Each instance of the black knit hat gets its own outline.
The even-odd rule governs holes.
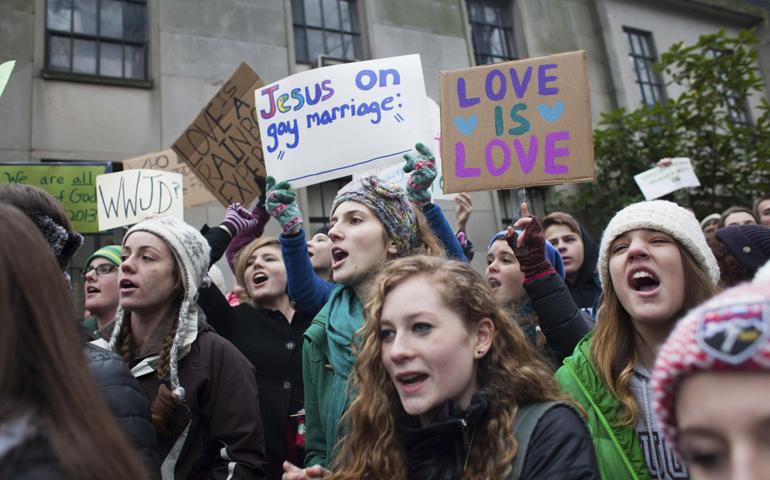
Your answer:
[[[316,230],[313,236],[314,236],[320,233],[328,236],[328,233],[330,229],[329,226],[323,226]]]
[[[770,228],[760,225],[732,225],[716,231],[716,235],[734,257],[743,265],[747,268],[752,275],[763,265],[767,262],[770,257]]]

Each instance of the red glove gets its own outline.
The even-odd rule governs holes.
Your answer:
[[[525,229],[522,235],[522,246],[520,249],[517,245],[518,234],[514,231],[512,236],[506,235],[506,240],[513,251],[520,264],[520,269],[524,274],[526,281],[555,271],[545,255],[545,239],[543,233],[541,224],[535,216],[529,215],[532,220]]]

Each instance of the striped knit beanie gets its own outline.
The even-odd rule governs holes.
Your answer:
[[[98,250],[87,259],[85,263],[85,267],[88,267],[93,260],[98,257],[104,258],[112,262],[115,266],[120,266],[122,262],[121,259],[121,251],[122,249],[120,245],[112,245],[106,246]]]
[[[123,246],[129,236],[135,232],[142,231],[151,233],[162,239],[169,247],[174,254],[178,266],[182,275],[184,286],[184,297],[180,307],[178,324],[175,337],[170,351],[169,372],[169,377],[174,397],[181,402],[184,398],[184,389],[180,386],[178,376],[178,355],[188,323],[190,313],[197,308],[196,300],[199,288],[208,286],[212,283],[207,275],[210,259],[210,248],[208,242],[196,229],[179,219],[171,217],[155,217],[137,224],[127,232],[123,240]],[[119,305],[115,319],[115,323],[110,342],[110,350],[116,351],[125,314],[123,308]]]
[[[402,187],[394,183],[381,179],[373,174],[350,184],[339,191],[334,201],[330,215],[333,215],[338,205],[346,201],[352,201],[360,203],[368,207],[378,218],[383,224],[389,236],[395,243],[400,255],[418,247],[418,239],[414,207],[409,201]]]
[[[660,200],[633,203],[617,213],[610,222],[602,235],[599,258],[599,272],[602,288],[606,293],[609,276],[609,249],[613,241],[619,236],[629,231],[639,229],[648,229],[663,232],[671,236],[690,253],[697,264],[710,278],[715,285],[719,282],[720,274],[718,264],[693,213],[671,202]]]
[[[770,372],[770,282],[745,283],[726,290],[690,312],[677,325],[659,352],[652,378],[653,403],[659,423],[669,445],[678,450],[676,403],[679,388],[685,378],[699,372],[716,371],[761,371]]]

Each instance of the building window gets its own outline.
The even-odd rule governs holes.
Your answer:
[[[363,54],[357,9],[355,0],[292,0],[292,12],[296,62],[300,64],[310,64],[321,54],[343,59],[351,60],[362,59]]]
[[[147,9],[146,0],[47,0],[46,17],[46,66],[47,70],[110,77],[145,80],[147,76]]]
[[[664,96],[663,83],[660,75],[653,73],[652,69],[652,65],[658,62],[657,55],[655,51],[651,33],[627,28],[624,28],[629,50],[629,59],[637,87],[640,103],[644,105],[652,105],[663,100]]]
[[[332,205],[339,190],[353,180],[351,176],[344,177],[309,186],[306,189],[309,213],[307,231],[311,235],[320,227],[329,225],[329,219]]]
[[[512,22],[511,1],[479,0],[466,0],[471,27],[476,64],[481,65],[513,60],[518,58],[514,40]]]
[[[741,100],[740,96],[733,91],[729,90],[720,90],[725,102],[725,106],[732,125],[747,127],[751,125],[752,121],[749,108],[746,102]],[[730,56],[735,53],[730,49],[722,50],[709,49],[706,53],[708,57],[715,60],[725,56]],[[720,81],[726,83],[726,75],[721,69],[716,73]]]

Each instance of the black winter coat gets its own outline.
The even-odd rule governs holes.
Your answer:
[[[596,301],[602,293],[601,285],[596,271],[596,267],[599,256],[599,248],[585,229],[581,226],[582,237],[584,253],[584,259],[576,279],[574,283],[565,282],[573,299],[579,308],[595,315],[593,308]]]
[[[68,476],[62,470],[58,459],[44,436],[38,435],[33,439],[29,440],[20,451],[9,452],[9,457],[0,462],[0,477],[4,480],[26,480],[30,479],[41,480],[67,480]],[[3,465],[3,461],[11,465]]]
[[[160,478],[160,465],[158,455],[157,437],[155,429],[151,422],[151,410],[149,401],[141,389],[137,380],[132,374],[121,357],[116,354],[102,349],[91,344],[86,344],[83,349],[89,369],[108,407],[119,427],[126,435],[130,443],[137,451],[151,478]]]

